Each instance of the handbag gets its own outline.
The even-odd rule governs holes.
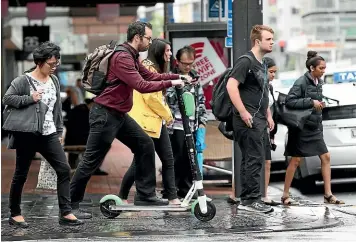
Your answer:
[[[275,106],[277,112],[278,118],[277,116],[278,123],[284,124],[285,125],[290,128],[296,128],[302,130],[307,119],[309,118],[313,111],[312,109],[290,109],[286,107],[285,102],[287,95],[280,92],[277,100],[277,104]]]
[[[46,113],[48,109],[47,105],[40,101],[39,102],[23,107],[19,108],[15,108],[8,105],[5,108],[3,112],[3,118],[4,124],[2,128],[8,131],[28,132],[35,133],[41,133],[44,120],[44,115],[41,115],[41,113]],[[26,78],[35,91],[37,90],[31,79],[30,79],[25,75]],[[39,122],[28,123],[33,120],[37,120]],[[20,118],[24,116],[25,120]]]
[[[229,128],[229,122],[220,122],[219,126],[218,124],[218,129],[224,136],[226,138],[230,140],[234,140],[234,136],[233,133],[232,128]]]
[[[55,171],[49,163],[48,161],[43,158],[42,158],[39,172],[38,177],[38,182],[36,188],[39,189],[57,190],[57,175]]]

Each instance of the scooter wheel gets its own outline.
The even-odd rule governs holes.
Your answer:
[[[216,208],[214,204],[210,201],[207,201],[207,211],[205,214],[201,212],[198,200],[196,200],[192,205],[192,210],[193,212],[195,217],[199,220],[205,222],[207,222],[211,220],[215,217],[216,213]]]
[[[110,206],[115,205],[117,205],[115,200],[113,199],[109,199],[104,202],[100,203],[100,210],[103,215],[108,218],[114,218],[120,215],[121,211],[116,211],[110,210]]]

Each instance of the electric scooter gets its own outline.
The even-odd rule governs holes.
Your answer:
[[[103,215],[108,218],[114,218],[118,216],[123,212],[154,211],[179,212],[185,212],[191,210],[191,212],[198,220],[206,222],[212,220],[216,214],[216,208],[211,199],[205,196],[203,188],[202,174],[198,166],[197,154],[193,134],[191,130],[189,117],[195,114],[195,99],[193,94],[189,92],[184,92],[182,87],[176,86],[176,90],[180,112],[182,116],[183,125],[185,136],[185,140],[188,152],[193,180],[192,186],[184,199],[180,205],[154,206],[136,206],[132,204],[124,204],[118,196],[110,194],[103,197],[100,201],[100,210]],[[193,197],[196,192],[198,196],[196,200],[191,203]],[[195,77],[196,81],[200,77]]]

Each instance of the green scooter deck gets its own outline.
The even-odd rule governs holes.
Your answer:
[[[175,211],[179,212],[186,211],[190,211],[191,207],[190,206],[184,207],[179,206],[181,205],[177,205],[157,206],[138,206],[131,204],[123,205],[112,205],[109,207],[111,211],[170,211],[175,212]]]

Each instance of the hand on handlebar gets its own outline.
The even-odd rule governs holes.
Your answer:
[[[180,79],[183,80],[188,83],[192,83],[193,80],[191,76],[187,75],[180,75]]]
[[[178,86],[183,87],[184,85],[184,80],[178,79],[176,80],[172,80],[171,83],[172,81],[172,86]]]

